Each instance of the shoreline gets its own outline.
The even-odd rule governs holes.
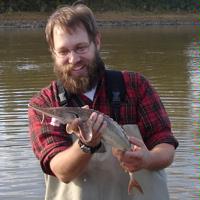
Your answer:
[[[125,27],[144,26],[188,26],[199,25],[200,23],[198,23],[198,24],[193,21],[188,21],[170,20],[136,20],[132,21],[128,20],[118,20],[120,21],[114,20],[107,20],[105,21],[101,20],[97,20],[97,26],[102,27]],[[26,20],[3,20],[5,21],[0,20],[0,29],[13,28],[26,28],[33,29],[44,28],[46,24],[46,20],[32,20],[34,21]]]
[[[100,27],[120,27],[143,26],[184,26],[195,25],[200,24],[195,14],[189,13],[163,13],[159,14],[153,13],[143,13],[135,12],[134,14],[129,12],[105,12],[103,13],[95,13],[97,21],[97,25]],[[44,28],[46,24],[49,13],[27,13],[21,12],[23,13],[9,13],[0,15],[0,29],[11,28],[27,28],[31,29],[40,28]]]

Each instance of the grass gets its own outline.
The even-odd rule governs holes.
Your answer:
[[[156,21],[157,20],[171,20],[186,21],[190,21],[195,19],[195,14],[191,13],[183,12],[155,12],[150,12],[130,11],[125,11],[121,12],[115,11],[108,11],[104,12],[95,12],[95,15],[98,21],[114,21],[131,20],[135,21],[148,20]],[[41,20],[46,20],[50,14],[51,13],[39,12],[7,12],[9,13],[0,14],[0,20],[6,20],[4,21],[13,20],[19,21],[22,20],[26,21]]]
[[[173,20],[190,21],[194,19],[195,15],[192,13],[188,13],[180,12],[182,13],[172,12],[144,12],[134,11],[120,12],[108,11],[110,12],[105,12],[101,13],[99,12],[95,13],[95,17],[96,16],[98,20],[114,20],[118,21],[123,20],[131,20],[135,21],[146,20],[150,20],[154,21],[159,20]]]
[[[0,14],[0,20],[14,20],[18,21],[23,20],[27,21],[40,20],[46,20],[48,18],[49,14],[49,13],[33,12],[10,12],[6,13]]]

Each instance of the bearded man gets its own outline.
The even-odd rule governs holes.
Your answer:
[[[30,108],[28,112],[30,136],[33,150],[40,163],[42,169],[45,175],[46,185],[46,194],[45,199],[52,200],[128,200],[132,199],[145,200],[164,200],[169,199],[165,176],[162,170],[172,163],[176,148],[178,144],[172,133],[169,118],[158,95],[149,82],[141,74],[132,72],[123,71],[122,73],[125,85],[125,101],[120,107],[120,118],[117,122],[122,125],[128,125],[137,124],[141,133],[141,139],[136,139],[131,128],[129,129],[130,141],[134,148],[124,152],[114,149],[107,144],[102,144],[102,135],[107,125],[102,114],[92,113],[89,119],[92,129],[93,136],[91,141],[86,143],[66,132],[66,125],[60,124],[53,118],[47,117],[42,121],[40,114]],[[65,105],[71,107],[87,105],[90,108],[111,116],[111,106],[108,100],[106,76],[107,71],[99,53],[100,51],[101,39],[93,13],[88,7],[82,4],[77,5],[61,7],[54,12],[50,17],[46,26],[46,37],[54,63],[54,71],[58,79],[57,81],[52,81],[49,86],[44,88],[30,100],[30,104],[42,107],[60,107],[62,103],[63,97],[59,92],[59,87],[63,88],[64,93]],[[124,171],[135,172],[138,181],[141,185],[142,191],[128,195],[127,190],[129,179],[129,175]],[[78,128],[80,122],[76,119],[74,123]],[[86,147],[87,151],[83,148]]]

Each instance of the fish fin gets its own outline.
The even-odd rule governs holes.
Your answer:
[[[82,121],[82,120],[77,118],[73,121],[67,124],[66,129],[66,130],[69,134],[73,134],[74,133],[82,142],[86,143],[91,141],[92,137],[92,131],[91,127],[87,125],[87,123]]]
[[[131,192],[133,188],[133,187],[137,188],[137,189],[142,195],[144,193],[142,188],[136,179],[132,178],[131,177],[129,182],[128,189],[128,194],[131,194]]]
[[[78,126],[73,126],[75,125],[71,122],[67,124],[66,127],[66,131],[70,134],[75,133],[79,131]]]

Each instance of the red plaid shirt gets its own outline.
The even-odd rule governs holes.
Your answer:
[[[128,72],[124,71],[123,74],[126,87],[126,94],[124,102],[121,103],[120,110],[120,124],[138,124],[140,130],[144,141],[148,149],[152,149],[156,145],[162,143],[168,143],[174,145],[175,149],[178,145],[178,142],[173,136],[168,116],[158,95],[147,80],[143,76],[138,73]],[[29,118],[29,128],[32,145],[33,150],[36,156],[40,161],[43,171],[48,174],[53,174],[49,166],[50,161],[54,155],[68,148],[72,143],[71,137],[65,132],[65,126],[61,125],[55,126],[51,125],[51,118],[47,117],[42,121],[41,115],[38,115],[33,109],[29,108],[28,116]],[[79,96],[83,102],[91,108],[99,111],[108,115],[111,115],[111,108],[109,104],[108,97],[106,92],[105,77],[103,77],[98,86],[93,101],[89,100],[86,96],[82,95]],[[56,81],[53,81],[48,87],[41,90],[40,93],[33,97],[30,101],[31,104],[43,107],[59,107],[59,101]]]

